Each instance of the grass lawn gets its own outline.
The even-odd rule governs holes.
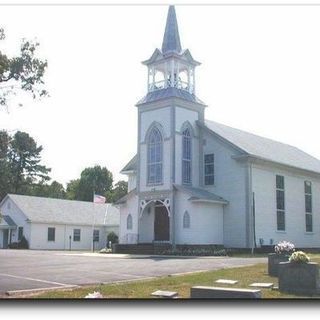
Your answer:
[[[215,271],[194,273],[185,275],[161,277],[151,280],[142,280],[128,283],[122,283],[79,288],[71,290],[50,291],[29,297],[34,299],[39,299],[43,298],[50,299],[66,299],[70,298],[74,299],[81,298],[94,291],[98,291],[106,298],[139,299],[154,298],[149,295],[156,290],[177,291],[180,298],[189,298],[190,294],[190,288],[196,285],[215,286],[219,286],[237,288],[250,288],[249,285],[255,282],[273,282],[274,286],[278,286],[278,278],[269,276],[267,272],[267,264],[258,264],[253,266],[228,269],[223,269]],[[309,296],[299,296],[280,293],[278,290],[266,289],[261,289],[263,299],[299,298],[312,298]],[[240,281],[234,285],[219,285],[214,282],[219,278],[236,280]],[[320,263],[320,254],[309,254],[311,261]],[[313,298],[320,298],[319,296]]]

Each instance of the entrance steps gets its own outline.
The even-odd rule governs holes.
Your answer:
[[[142,254],[151,255],[161,254],[162,251],[167,250],[171,248],[171,244],[165,243],[141,243],[137,244],[114,244],[113,247],[113,252],[116,253],[138,254]]]

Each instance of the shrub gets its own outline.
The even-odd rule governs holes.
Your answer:
[[[114,232],[110,232],[107,237],[107,243],[109,243],[111,241],[112,244],[118,243],[118,237],[116,233]]]
[[[11,249],[18,249],[18,242],[13,242],[9,244],[8,243],[8,248]]]
[[[177,248],[173,249],[169,249],[161,250],[157,254],[164,255],[168,255],[187,256],[226,256],[227,254],[226,250],[225,249],[205,248]]]
[[[21,249],[29,249],[29,245],[27,240],[24,235],[23,237],[22,235],[22,238],[20,242],[18,243],[18,247]]]
[[[22,238],[19,242],[13,242],[8,245],[8,248],[13,249],[29,249],[29,245],[27,240],[23,235]]]

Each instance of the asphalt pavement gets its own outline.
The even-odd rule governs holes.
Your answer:
[[[173,275],[193,272],[252,265],[258,263],[263,263],[267,262],[267,258],[246,258],[224,257],[178,257],[112,254],[104,254],[83,252],[53,251],[18,250],[0,249],[0,294],[17,294],[32,290],[40,290],[56,288],[65,288],[84,285],[104,283],[112,283],[122,281],[130,281],[146,279],[162,276]]]

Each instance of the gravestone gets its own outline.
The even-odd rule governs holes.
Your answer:
[[[252,287],[267,288],[271,288],[273,287],[273,283],[253,283],[248,286]]]
[[[218,287],[200,286],[193,286],[190,291],[190,298],[193,299],[261,299],[261,290],[253,289],[231,288]]]
[[[153,296],[155,296],[161,298],[169,298],[171,299],[176,298],[178,297],[178,293],[176,292],[166,291],[158,290],[150,294]]]
[[[223,279],[219,279],[215,281],[216,283],[227,284],[235,284],[239,282],[236,280]]]
[[[313,262],[305,263],[283,262],[279,264],[279,291],[289,293],[304,294],[311,295],[320,293],[319,264]]]

